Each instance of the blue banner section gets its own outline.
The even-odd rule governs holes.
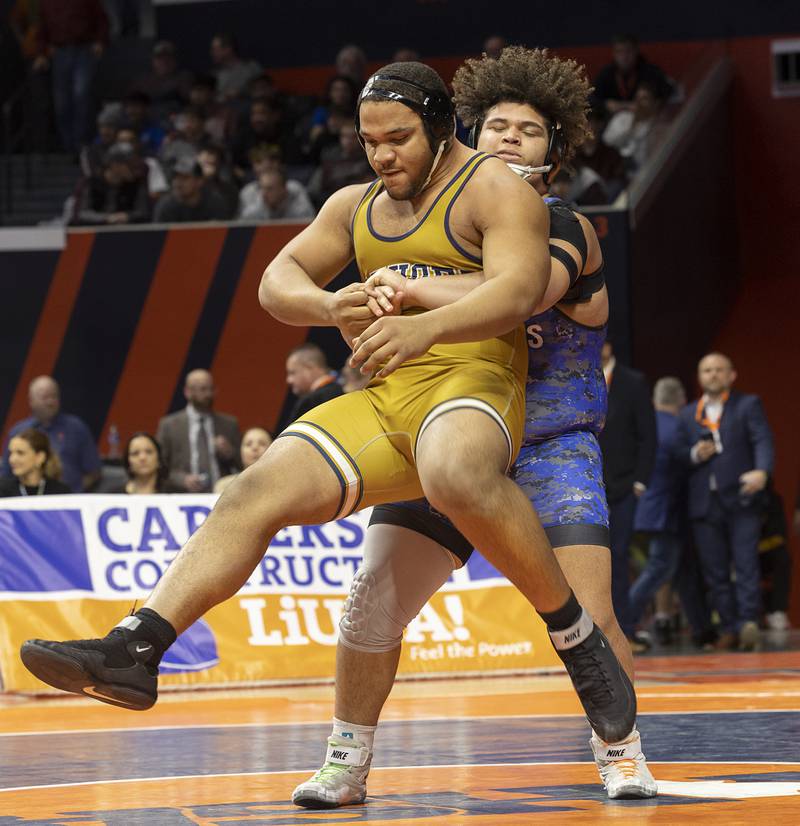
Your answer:
[[[469,559],[466,566],[469,573],[469,581],[493,579],[502,579],[503,575],[476,550]]]
[[[27,592],[45,592],[75,590],[92,591],[92,581],[88,563],[86,543],[80,510],[10,510],[2,509],[0,516],[0,591]]]

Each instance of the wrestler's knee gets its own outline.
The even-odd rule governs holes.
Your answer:
[[[380,578],[386,575],[386,571],[376,571],[362,567],[355,573],[339,625],[340,631],[340,642],[349,648],[369,653],[383,653],[394,649],[401,644],[403,634],[409,620],[403,614],[399,607],[391,598],[387,599],[386,589],[381,587]]]

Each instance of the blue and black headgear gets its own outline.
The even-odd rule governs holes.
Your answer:
[[[363,147],[364,141],[360,133],[360,106],[366,100],[386,100],[399,102],[416,112],[421,118],[432,152],[436,155],[442,142],[453,140],[455,132],[455,115],[453,103],[449,95],[443,92],[429,89],[420,83],[394,74],[379,72],[370,77],[359,96],[356,109],[355,122],[356,133]]]

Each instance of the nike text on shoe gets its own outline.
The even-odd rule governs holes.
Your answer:
[[[157,681],[158,669],[146,663],[153,653],[153,646],[143,641],[120,642],[122,652],[127,651],[131,663],[121,667],[106,666],[107,654],[99,645],[104,641],[96,640],[84,640],[61,642],[34,639],[24,643],[20,651],[22,662],[31,673],[44,682],[60,690],[85,695],[109,704],[133,710],[146,710],[152,707],[157,700]]]
[[[654,798],[658,793],[657,785],[646,763],[645,757],[641,749],[641,741],[638,731],[634,730],[626,740],[620,743],[605,743],[594,734],[590,741],[599,773],[609,798],[613,799],[626,798]]]
[[[622,668],[607,639],[584,609],[579,619],[571,627],[558,631],[548,631],[554,646],[565,666],[592,728],[604,741],[614,743],[625,739],[634,728],[636,716],[636,697],[632,684]]]
[[[312,809],[328,809],[353,804],[362,804],[366,796],[366,780],[371,764],[372,754],[370,750],[349,738],[332,735],[328,740],[328,746],[325,764],[307,781],[297,786],[292,795],[292,803],[302,807]]]

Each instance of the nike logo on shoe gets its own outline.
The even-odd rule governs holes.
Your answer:
[[[96,690],[95,686],[87,686],[83,688],[83,693],[95,697],[105,699],[115,699],[108,694],[104,694]]]
[[[138,653],[142,653],[149,650],[152,650],[152,646],[149,644],[143,645],[145,646],[140,646],[137,644],[135,649],[137,654]]]

